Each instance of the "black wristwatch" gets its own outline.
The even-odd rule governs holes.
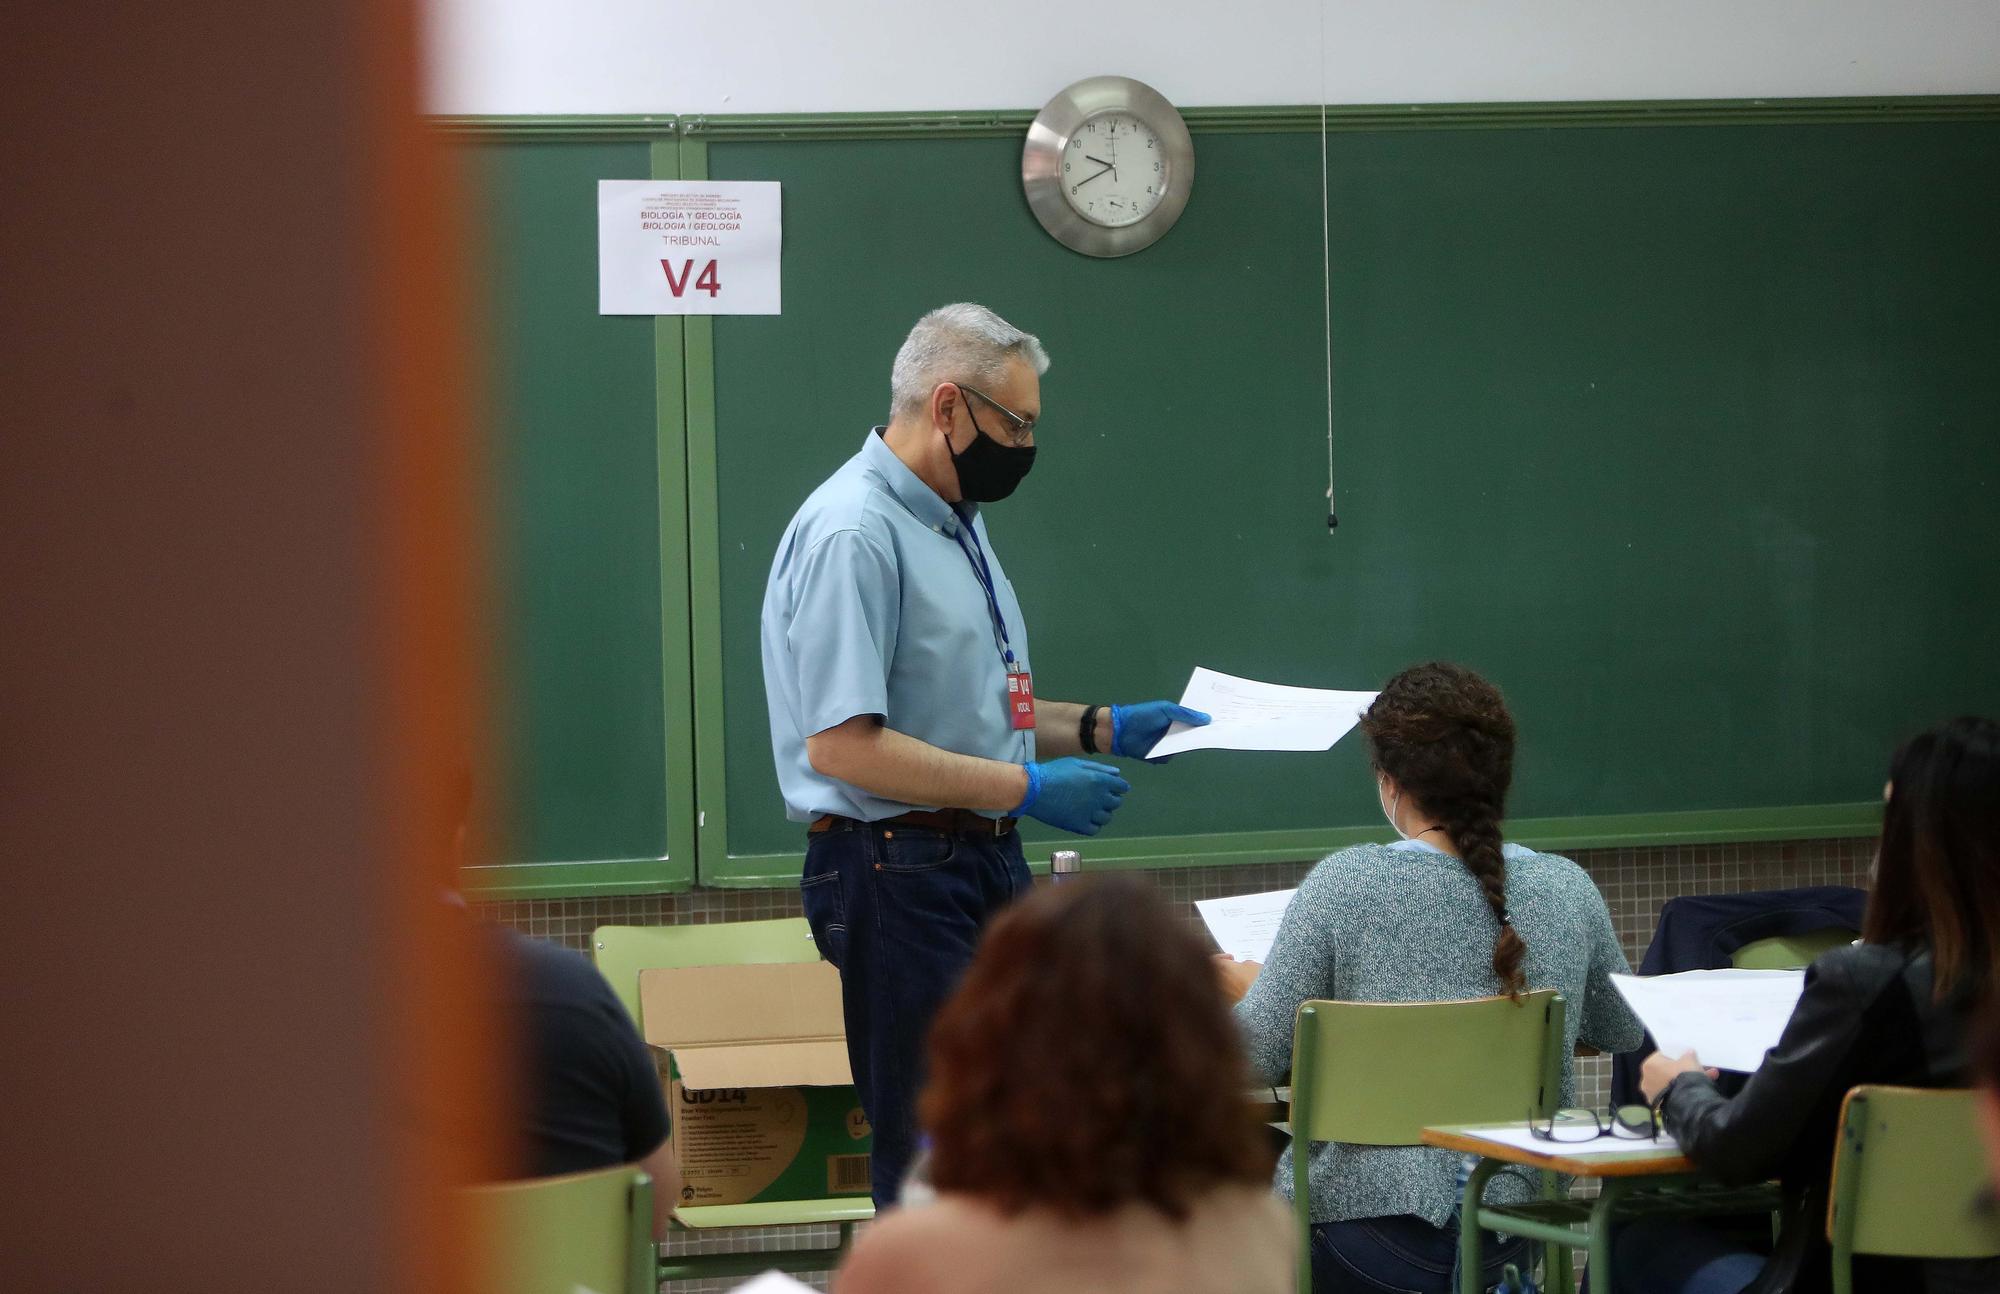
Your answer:
[[[1095,726],[1098,713],[1103,707],[1099,705],[1088,705],[1084,709],[1079,728],[1079,744],[1084,753],[1094,755],[1101,753],[1095,743]]]

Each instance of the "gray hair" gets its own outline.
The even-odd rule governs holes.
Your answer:
[[[1046,372],[1051,362],[1038,337],[1018,329],[981,304],[957,303],[933,309],[917,322],[896,355],[892,370],[892,418],[915,413],[926,407],[932,391],[941,383],[962,381],[992,384],[1003,378],[1010,359],[1018,358],[1030,364],[1038,376]]]

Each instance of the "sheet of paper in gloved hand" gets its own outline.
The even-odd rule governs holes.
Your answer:
[[[1362,713],[1378,694],[1374,691],[1341,691],[1276,685],[1243,679],[1197,666],[1179,704],[1211,715],[1211,723],[1197,728],[1176,723],[1149,753],[1150,759],[1203,748],[1246,750],[1317,751],[1329,749],[1357,725]]]

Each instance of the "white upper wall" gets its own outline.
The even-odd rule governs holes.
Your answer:
[[[1323,0],[1230,0],[1197,5],[1165,0],[1024,0],[964,6],[911,0],[432,0],[430,111],[455,114],[755,113],[1030,108],[1082,76],[1113,73],[1135,76],[1185,105],[1426,102],[1587,99],[1807,97],[2000,92],[2000,0]]]

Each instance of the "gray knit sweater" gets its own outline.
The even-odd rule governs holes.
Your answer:
[[[1413,840],[1391,845],[1361,845],[1330,855],[1306,877],[1283,917],[1270,958],[1237,1011],[1255,1070],[1274,1082],[1290,1068],[1294,1015],[1307,999],[1389,1002],[1443,1001],[1497,993],[1490,964],[1497,923],[1476,882],[1457,859]],[[1554,988],[1567,998],[1562,1101],[1574,1103],[1571,1052],[1578,1039],[1606,1053],[1637,1048],[1643,1029],[1606,977],[1629,969],[1600,892],[1575,862],[1507,844],[1506,895],[1510,918],[1527,946],[1524,972],[1530,989]],[[1410,1214],[1442,1227],[1458,1202],[1458,1153],[1426,1147],[1381,1147],[1321,1141],[1310,1149],[1314,1222]],[[1532,1175],[1499,1173],[1486,1193],[1489,1203],[1533,1199]],[[1280,1194],[1291,1196],[1291,1149],[1287,1149],[1275,1177]]]

